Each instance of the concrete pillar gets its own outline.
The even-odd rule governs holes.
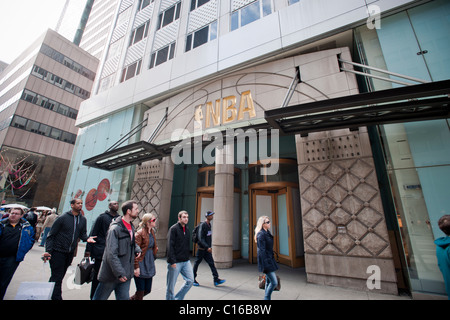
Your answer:
[[[136,226],[144,213],[152,213],[157,216],[156,229],[156,240],[158,248],[158,257],[164,257],[166,254],[167,231],[169,227],[170,210],[172,187],[173,183],[174,165],[170,157],[167,157],[161,160],[154,160],[144,163],[136,168],[135,180],[133,186],[131,198],[139,202],[141,209],[139,217],[134,223]]]
[[[234,152],[233,145],[226,145],[222,148],[216,148],[215,186],[214,195],[214,210],[215,214],[213,222],[212,233],[212,243],[213,257],[217,268],[231,268],[233,257],[233,213],[234,191]]]
[[[170,226],[169,225],[170,211],[173,182],[174,168],[174,164],[170,157],[165,157],[161,162],[161,167],[162,171],[161,178],[162,189],[161,189],[159,210],[157,224],[156,226],[157,230],[156,235],[156,241],[158,246],[158,250],[157,257],[166,257],[167,237],[167,231]]]
[[[347,129],[313,133],[305,137],[296,136],[304,240],[305,246],[305,262],[308,282],[352,288],[367,291],[372,290],[371,279],[380,285],[375,292],[397,294],[397,282],[390,243],[367,129],[363,127],[353,132]]]

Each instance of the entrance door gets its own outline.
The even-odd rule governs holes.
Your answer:
[[[300,212],[299,197],[297,188],[287,187],[283,187],[278,189],[266,190],[257,189],[252,191],[252,199],[251,203],[252,217],[252,223],[253,227],[250,234],[252,234],[252,262],[257,264],[257,248],[254,239],[254,230],[260,216],[268,216],[271,222],[271,232],[274,237],[274,250],[278,255],[279,263],[295,267],[304,266],[304,261],[303,257],[304,255]]]
[[[205,220],[205,218],[204,214],[209,210],[214,211],[214,193],[198,192],[197,195],[197,201],[196,210],[195,223],[194,227],[198,225],[200,222]],[[194,244],[193,253],[194,257],[195,256],[197,248],[197,244]]]

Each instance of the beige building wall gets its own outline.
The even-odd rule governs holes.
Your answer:
[[[396,293],[397,289],[393,261],[372,154],[366,128],[360,128],[356,131],[342,130],[327,131],[311,134],[306,137],[296,136],[296,143],[300,190],[300,195],[306,270],[309,282],[357,288],[363,290],[367,289],[366,281],[371,274],[369,266],[378,266],[381,270],[381,292]],[[142,135],[143,140],[147,140],[167,110],[168,118],[161,131],[153,142],[158,143],[169,142],[176,130],[185,129],[185,133],[195,134],[195,130],[218,129],[222,130],[232,127],[244,127],[264,120],[264,111],[280,107],[295,73],[295,67],[299,67],[302,81],[297,87],[289,105],[293,105],[359,93],[354,74],[339,71],[338,54],[345,60],[353,60],[347,47],[300,55],[276,61],[233,73],[218,80],[203,84],[172,97],[152,108],[146,113],[148,124]],[[233,204],[232,164],[219,164],[216,160],[214,208],[216,215],[215,220],[226,227],[215,229],[213,233],[214,258],[218,267],[228,268],[232,266],[233,224]],[[243,119],[224,124],[226,116],[222,111],[223,100],[228,107],[230,95],[236,97],[236,108],[246,106],[239,101],[249,91],[253,100],[255,115],[245,111]],[[144,164],[137,169],[135,184],[164,185],[165,180],[170,181],[170,176],[163,177],[165,173],[142,179],[139,173],[150,165]],[[213,107],[219,101],[220,119],[209,119],[210,128],[207,128],[207,106],[210,101]],[[166,222],[171,208],[161,201],[154,210]],[[216,149],[216,156],[235,158],[233,152],[226,147]],[[167,156],[162,162],[166,165],[172,161]],[[155,161],[150,164],[161,168],[161,163]],[[199,124],[194,115],[202,116]],[[140,200],[138,193],[134,193],[134,198]],[[163,191],[170,193],[172,189],[168,188]]]

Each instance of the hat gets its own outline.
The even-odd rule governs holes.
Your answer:
[[[210,216],[214,214],[216,214],[212,211],[208,210],[205,214],[205,217]]]

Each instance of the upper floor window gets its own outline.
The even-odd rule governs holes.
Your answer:
[[[213,23],[188,35],[186,39],[186,45],[185,50],[186,52],[191,50],[208,42],[217,38],[217,21],[214,21]]]
[[[175,42],[172,43],[152,53],[150,61],[150,65],[149,67],[150,69],[171,59],[173,59],[175,51]]]
[[[131,46],[135,44],[148,36],[148,31],[150,24],[150,20],[144,24],[133,30],[131,35],[130,40],[129,46]]]
[[[190,11],[192,11],[210,1],[211,0],[191,0],[191,4]]]
[[[129,65],[122,70],[122,73],[120,82],[123,82],[136,76],[140,74],[141,68],[142,60],[139,60]]]
[[[78,112],[77,110],[57,102],[42,95],[33,92],[29,90],[25,89],[23,92],[21,99],[34,104],[64,115],[73,119],[76,119]]]
[[[76,139],[76,135],[69,132],[64,131],[35,121],[15,115],[10,124],[10,126],[25,130],[30,132],[52,138],[58,140],[66,142],[66,143],[75,144]]]
[[[272,9],[271,0],[257,0],[248,5],[237,10],[231,13],[231,31],[235,30],[257,20],[272,13]]]
[[[91,80],[94,80],[95,78],[96,73],[90,70],[69,58],[52,48],[45,44],[42,44],[40,51],[42,53],[56,61],[62,64],[78,73]]]
[[[178,2],[178,3],[159,14],[159,17],[157,30],[164,27],[168,25],[179,18],[180,16],[181,2]]]
[[[138,9],[138,11],[142,10],[148,6],[149,4],[154,2],[154,0],[139,0]]]
[[[58,87],[76,95],[84,99],[90,98],[90,92],[78,87],[64,79],[49,72],[42,68],[35,65],[32,70],[31,74],[37,77]]]
[[[300,1],[301,0],[288,0],[288,5],[291,5]]]

